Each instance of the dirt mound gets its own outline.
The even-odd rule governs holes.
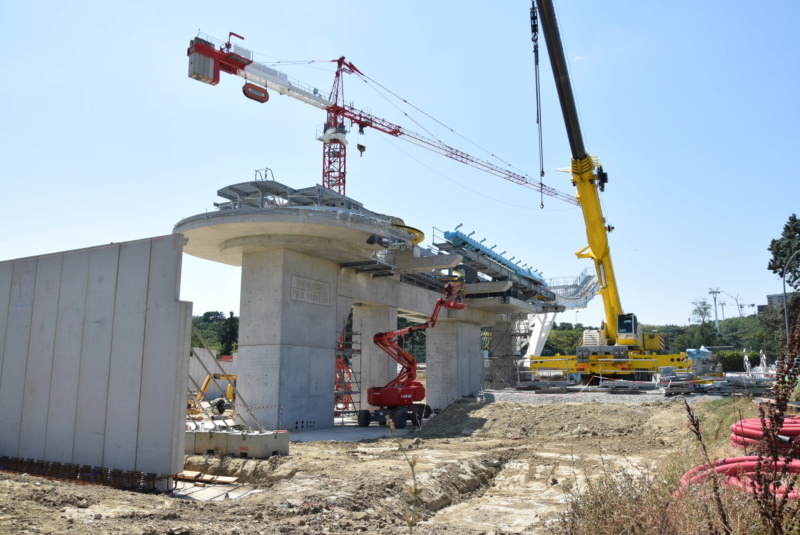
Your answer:
[[[630,441],[631,445],[641,444],[642,448],[674,442],[676,436],[673,430],[682,426],[685,417],[679,404],[650,403],[636,404],[568,403],[540,405],[520,404],[509,402],[484,402],[464,400],[455,403],[431,419],[420,432],[420,436],[427,438],[437,438],[466,436],[488,438],[531,438],[542,437],[562,439],[580,437],[592,438],[639,437]]]
[[[409,532],[404,519],[413,504],[411,460],[418,488],[417,511],[420,521],[413,531],[420,535],[475,535],[489,533],[540,533],[544,522],[563,507],[563,486],[602,470],[650,465],[656,459],[675,453],[684,433],[685,413],[681,403],[644,402],[640,403],[575,403],[573,397],[545,404],[468,400],[460,401],[430,419],[423,428],[402,436],[356,442],[292,442],[289,456],[259,460],[212,456],[187,456],[185,469],[240,478],[237,486],[204,488],[208,501],[181,500],[168,495],[133,493],[105,487],[83,486],[0,472],[0,531],[11,533],[129,533],[140,535],[283,533],[298,535],[363,533],[391,535]]]

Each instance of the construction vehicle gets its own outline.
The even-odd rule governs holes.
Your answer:
[[[596,159],[590,156],[585,146],[552,0],[538,0],[538,10],[534,0],[531,9],[531,26],[534,51],[538,62],[538,27],[541,23],[555,80],[572,155],[571,170],[572,182],[582,210],[589,245],[576,253],[579,259],[589,258],[593,261],[605,310],[605,319],[599,330],[586,330],[574,357],[534,357],[531,368],[563,368],[569,373],[579,373],[583,383],[590,381],[592,376],[633,378],[637,380],[647,380],[662,367],[672,367],[676,371],[684,371],[690,368],[691,362],[684,353],[670,355],[664,354],[665,341],[662,335],[645,333],[635,314],[623,311],[612,264],[607,234],[614,228],[605,221],[598,192],[604,191],[608,181],[608,176]]]
[[[194,395],[193,406],[189,406],[190,412],[199,412],[199,408],[202,401],[207,398],[207,393],[211,383],[218,380],[229,381],[225,392],[224,399],[220,398],[213,403],[216,407],[220,415],[228,402],[235,400],[235,392],[234,387],[237,376],[236,374],[231,374],[209,373],[200,387],[200,390]],[[210,404],[212,400],[208,400]]]
[[[446,283],[444,290],[445,297],[437,299],[432,315],[427,322],[388,332],[375,333],[372,341],[400,365],[400,372],[393,380],[381,387],[371,386],[367,392],[367,400],[370,405],[380,408],[371,410],[367,409],[359,410],[357,414],[358,426],[367,427],[373,420],[383,423],[389,418],[397,429],[405,428],[407,420],[411,420],[412,424],[416,425],[430,415],[430,408],[421,402],[425,399],[425,388],[417,379],[417,360],[400,346],[400,342],[405,335],[435,327],[437,320],[442,308],[453,310],[463,310],[466,305],[465,285],[462,275]]]

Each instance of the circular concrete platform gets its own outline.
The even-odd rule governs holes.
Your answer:
[[[184,252],[196,257],[241,267],[243,254],[274,249],[289,249],[300,253],[341,263],[372,259],[375,252],[385,250],[380,245],[367,245],[367,239],[373,235],[397,242],[411,244],[412,234],[393,227],[389,220],[350,210],[315,206],[311,207],[274,207],[259,209],[245,209],[225,210],[193,216],[176,223],[173,233],[181,233],[185,236]]]

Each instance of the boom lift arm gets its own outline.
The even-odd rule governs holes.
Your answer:
[[[462,279],[447,282],[444,290],[445,296],[437,300],[431,316],[427,322],[388,332],[376,333],[372,341],[401,366],[401,372],[383,387],[370,387],[367,392],[368,404],[383,408],[375,412],[377,417],[384,413],[390,415],[397,427],[405,427],[406,416],[410,407],[425,398],[425,387],[417,381],[417,360],[399,345],[402,337],[415,332],[434,328],[442,309],[461,310],[466,307],[465,285]],[[368,426],[371,418],[369,410],[361,410],[359,416],[359,425]]]

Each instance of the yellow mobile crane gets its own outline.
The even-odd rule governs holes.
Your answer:
[[[589,245],[575,254],[580,258],[590,258],[594,262],[606,318],[599,330],[585,330],[582,341],[576,352],[576,356],[564,357],[532,357],[532,368],[561,368],[570,373],[579,373],[584,383],[594,375],[629,378],[639,380],[648,379],[662,367],[672,366],[674,371],[686,371],[692,365],[685,353],[666,355],[663,335],[644,333],[635,314],[623,312],[610,255],[608,236],[613,227],[607,224],[600,205],[599,192],[604,190],[609,178],[606,173],[585,148],[577,111],[552,0],[539,0],[538,8],[533,0],[531,10],[531,26],[538,70],[538,27],[541,22],[569,140],[572,158],[571,167],[572,183],[576,188],[582,210]]]

